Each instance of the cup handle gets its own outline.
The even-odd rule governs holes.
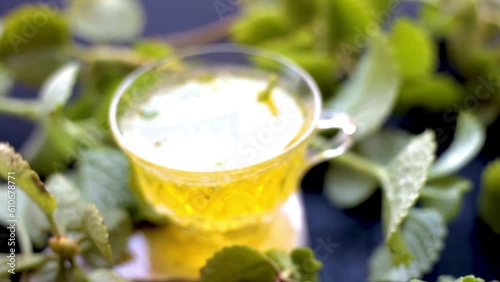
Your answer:
[[[332,159],[344,153],[352,146],[353,142],[352,136],[356,131],[356,125],[354,121],[350,116],[343,112],[335,110],[323,110],[317,125],[317,131],[322,131],[335,129],[339,129],[339,131],[333,138],[329,139],[318,137],[313,137],[312,145],[308,153],[308,167],[311,167],[321,162]]]

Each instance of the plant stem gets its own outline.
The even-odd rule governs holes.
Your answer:
[[[383,167],[373,162],[354,153],[350,152],[347,152],[339,156],[334,159],[335,162],[339,162],[356,170],[370,175],[380,180],[384,179],[386,173]]]
[[[18,224],[18,231],[19,243],[21,248],[21,252],[26,255],[31,255],[33,252],[33,248],[30,237],[29,237],[26,226],[22,223]]]
[[[77,272],[80,278],[81,277],[85,279],[85,281],[88,281],[90,279],[87,276],[86,272],[82,269],[80,265],[75,261],[74,257],[72,258],[70,258],[69,261],[73,270],[76,274]]]
[[[38,109],[38,102],[36,101],[24,100],[15,98],[5,97],[0,97],[0,113],[3,113],[11,115],[26,118],[35,121],[40,117],[40,113]]]
[[[54,218],[53,214],[47,214],[47,218],[51,227],[51,229],[52,233],[56,236],[58,236],[62,235],[61,231],[59,227]]]
[[[140,66],[150,61],[144,57],[139,55],[132,50],[128,48],[116,47],[105,46],[91,47],[79,46],[75,45],[74,47],[69,50],[72,55],[78,59],[84,62],[89,63],[94,63],[100,61],[118,61],[134,66]]]

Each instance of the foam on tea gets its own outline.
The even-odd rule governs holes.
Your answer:
[[[242,74],[241,70],[232,71],[222,69],[200,74],[194,74],[192,78],[175,84],[161,87],[152,93],[150,97],[121,118],[120,127],[124,138],[145,158],[157,164],[170,168],[188,171],[213,171],[244,167],[265,161],[281,153],[300,133],[304,123],[304,118],[300,107],[290,94],[282,87],[274,86],[268,89],[272,79],[269,75]],[[269,90],[267,101],[258,98],[265,89]]]

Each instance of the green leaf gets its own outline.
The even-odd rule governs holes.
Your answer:
[[[291,256],[296,269],[297,274],[293,276],[296,279],[303,282],[319,282],[319,278],[318,273],[323,266],[321,262],[316,259],[312,250],[308,248],[297,248],[292,251]]]
[[[488,224],[493,230],[495,232],[500,234],[500,216],[499,218],[500,211],[500,159],[497,159],[489,164],[485,169],[482,174],[482,186],[479,198],[479,214],[482,220]]]
[[[458,213],[462,205],[464,195],[471,189],[473,184],[468,180],[463,178],[451,176],[432,181],[426,184],[421,193],[420,201],[424,207],[433,208],[441,213],[446,222],[448,222],[454,219]]]
[[[49,261],[49,262],[39,269],[36,274],[33,274],[33,281],[42,282],[52,282],[56,281],[56,279],[59,269],[59,263],[55,261]]]
[[[81,138],[78,140],[71,135],[66,120],[59,118],[52,118],[43,122],[43,124],[33,131],[28,139],[23,146],[21,150],[35,170],[42,175],[47,176],[54,172],[59,172],[65,170],[67,166],[76,156],[78,152],[78,146],[83,141],[88,141],[88,138]]]
[[[442,275],[438,277],[438,281],[436,282],[455,282],[456,279],[454,277],[446,275]]]
[[[76,0],[68,2],[67,15],[72,27],[74,33],[81,38],[97,43],[128,42],[136,38],[143,32],[145,25],[145,12],[140,1],[134,0]]]
[[[65,19],[59,12],[44,4],[24,5],[8,13],[4,18],[4,31],[3,35],[0,39],[0,58],[4,63],[5,66],[11,70],[17,79],[22,81],[31,85],[40,85],[46,78],[50,74],[66,61],[68,57],[65,53],[64,48],[70,44],[71,38],[68,24]]]
[[[393,282],[408,281],[413,278],[419,278],[432,269],[433,265],[437,262],[444,247],[444,243],[446,235],[446,225],[441,215],[436,211],[432,209],[413,209],[409,214],[403,226],[402,235],[405,244],[415,259],[408,265],[401,264],[394,266],[391,253],[387,246],[382,245],[377,248],[374,254],[370,259],[370,281],[378,281]]]
[[[55,211],[57,202],[53,195],[48,191],[36,172],[32,170],[29,164],[23,160],[22,156],[16,153],[14,149],[9,145],[5,143],[0,143],[0,175],[6,180],[14,181],[30,198],[34,200],[37,205],[42,209],[45,214],[50,215]]]
[[[420,135],[412,138],[411,142],[398,155],[395,159],[391,161],[387,168],[387,174],[382,180],[382,186],[384,194],[383,216],[385,227],[386,241],[389,246],[393,246],[397,238],[394,236],[402,223],[415,203],[426,180],[428,171],[434,159],[435,150],[437,146],[433,131],[426,131]],[[399,256],[398,250],[392,249],[395,258]],[[400,252],[406,252],[402,248]]]
[[[338,69],[338,65],[332,57],[332,56],[315,51],[291,51],[289,52],[282,52],[282,54],[286,56],[300,66],[306,70],[315,80],[322,90],[327,91],[331,91],[333,85],[336,79]],[[321,94],[325,95],[329,94],[329,92]]]
[[[83,229],[86,235],[93,243],[99,250],[104,257],[110,262],[112,261],[112,252],[111,247],[109,243],[109,236],[107,228],[104,223],[103,217],[96,207],[95,205],[89,204],[83,209]]]
[[[355,149],[363,156],[379,165],[386,166],[411,142],[413,135],[404,131],[396,129],[383,129],[359,141]]]
[[[309,29],[305,28],[302,28],[297,30],[290,33],[285,34],[284,36],[274,37],[268,40],[263,41],[258,44],[259,47],[271,50],[280,53],[284,54],[292,52],[305,51],[311,51],[315,45],[316,39]]]
[[[439,276],[437,282],[486,282],[483,279],[474,277],[475,276],[469,275],[471,276],[466,276],[456,279],[454,277],[450,276]],[[425,281],[414,279],[410,281],[413,282],[423,282]]]
[[[277,266],[280,271],[284,271],[293,269],[294,265],[290,255],[287,254],[279,250],[270,250],[263,253]]]
[[[82,211],[86,203],[75,185],[67,176],[60,174],[53,174],[47,179],[46,184],[47,188],[54,196],[57,200],[58,204],[54,214],[55,218],[63,232],[70,231],[80,231],[82,228]],[[51,231],[51,227],[47,219],[36,205],[32,205],[27,208],[28,211],[26,217],[28,232],[30,235],[36,246],[41,247],[46,245],[47,234]]]
[[[115,265],[123,262],[126,257],[128,250],[128,240],[133,231],[133,224],[128,213],[120,209],[114,209],[112,210],[106,210],[102,213],[105,224],[109,234],[109,241],[112,252],[112,264]],[[83,255],[87,263],[95,267],[111,267],[110,263],[103,258],[98,248],[94,246],[82,254]]]
[[[242,17],[235,22],[231,29],[230,35],[232,40],[238,43],[251,45],[271,39],[274,37],[284,36],[285,34],[289,33],[288,20],[280,11],[277,7],[269,5],[264,6],[258,6],[244,11]]]
[[[284,9],[286,14],[289,18],[289,20],[293,26],[298,26],[309,23],[314,17],[317,11],[318,7],[318,0],[310,0],[306,1],[300,0],[281,0],[280,2]]]
[[[445,11],[445,9],[449,9],[448,5],[441,5],[429,4],[422,2],[420,11],[419,16],[419,22],[424,26],[426,30],[430,31],[435,36],[440,38],[445,37],[455,32],[460,26],[459,24],[461,19],[455,15],[457,8],[453,9],[452,13]]]
[[[475,276],[469,275],[471,276],[467,276],[459,278],[454,282],[485,282],[485,280],[480,278],[476,278]]]
[[[86,203],[75,184],[65,176],[61,174],[55,174],[50,176],[46,182],[47,189],[57,198],[58,204],[55,213],[55,217],[58,223],[60,223],[66,230],[71,231],[80,230],[82,226],[82,212]]]
[[[278,271],[267,257],[257,251],[245,246],[234,246],[225,248],[217,253],[207,261],[206,265],[201,270],[200,282],[222,282],[249,281],[270,282],[274,282],[278,275]]]
[[[461,102],[465,94],[463,87],[453,78],[451,76],[443,74],[436,74],[433,75],[405,81],[402,86],[401,92],[398,98],[397,107],[400,111],[406,111],[413,107],[422,107],[430,111],[437,112],[444,111],[450,108],[454,105]]]
[[[127,210],[133,212],[137,204],[129,185],[129,163],[127,158],[120,150],[113,148],[101,147],[84,151],[79,157],[78,166],[78,185],[84,197],[90,202],[96,205],[99,210],[105,210],[118,208]]]
[[[133,49],[139,54],[148,58],[155,59],[161,59],[167,56],[172,54],[174,52],[174,48],[162,41],[149,40],[145,39],[134,44]]]
[[[110,282],[127,282],[128,280],[117,274],[108,269],[99,269],[92,272],[89,277],[90,282],[101,282],[105,281]]]
[[[398,18],[394,25],[390,39],[390,42],[393,47],[397,64],[398,64],[401,75],[406,78],[410,78],[424,76],[431,73],[436,69],[437,55],[437,50],[431,37],[427,34],[425,30],[420,27],[409,19],[405,18]]]
[[[382,13],[392,13],[394,8],[401,4],[398,2],[390,0],[371,0],[369,1],[372,7],[372,10],[379,15],[382,15]]]
[[[465,166],[469,162],[479,153],[485,143],[486,135],[486,130],[479,120],[471,114],[465,113],[460,113],[457,122],[457,126],[453,142],[448,149],[439,157],[429,173],[429,178],[436,178],[455,173]]]
[[[65,65],[52,74],[42,86],[40,91],[41,109],[45,114],[50,115],[62,108],[70,97],[80,68],[79,64],[75,62],[70,62]]]
[[[378,186],[379,182],[377,178],[344,165],[343,165],[335,159],[330,162],[335,165],[330,167],[326,174],[325,183],[325,196],[336,205],[342,208],[352,208],[362,203],[374,193]],[[361,156],[381,166],[386,166],[404,149],[411,139],[412,135],[404,131],[392,129],[384,129],[365,138],[358,143],[354,150]]]
[[[0,96],[7,96],[10,91],[14,85],[13,78],[9,71],[2,66],[0,64]]]
[[[343,44],[352,44],[357,38],[361,41],[365,40],[367,33],[366,31],[372,19],[370,12],[370,4],[366,1],[336,0],[325,0],[324,2],[325,6],[322,8],[326,22],[329,36],[333,46],[337,48],[342,47]],[[357,46],[360,52],[363,46]],[[378,26],[378,22],[372,22]]]
[[[357,124],[357,131],[353,137],[359,140],[374,132],[379,129],[391,113],[397,94],[399,87],[399,75],[393,63],[393,59],[390,51],[390,47],[385,39],[378,37],[371,42],[369,51],[365,54],[349,81],[343,85],[332,101],[327,103],[327,108],[342,110],[346,112],[354,119]],[[350,1],[358,3],[360,1]]]
[[[357,206],[366,200],[376,191],[378,184],[378,180],[372,176],[362,173],[345,166],[339,165],[331,165],[325,176],[325,196],[335,205],[344,209],[351,208]]]

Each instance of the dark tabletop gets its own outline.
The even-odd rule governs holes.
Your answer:
[[[328,165],[324,164],[317,167],[307,174],[302,184],[304,192],[311,247],[319,250],[325,266],[321,273],[322,281],[351,282],[365,281],[368,274],[368,259],[374,249],[382,241],[382,233],[380,221],[380,192],[361,206],[347,211],[332,206],[321,194],[323,176]],[[480,174],[486,163],[499,155],[499,138],[500,126],[498,122],[488,130],[488,143],[482,153],[460,173],[475,183],[473,191],[467,195],[462,209],[457,219],[450,224],[445,249],[441,259],[430,274],[425,277],[425,281],[435,281],[438,275],[447,274],[458,276],[473,274],[489,280],[500,278],[500,236],[493,234],[476,216],[476,204],[480,180]],[[148,13],[147,35],[166,34],[189,29],[220,20],[220,15],[214,7],[214,2],[234,3],[236,1],[218,0],[151,0],[143,2]],[[436,114],[432,115],[416,109],[404,118],[393,117],[388,126],[400,126],[418,134],[427,127],[435,128],[441,127],[452,137],[452,125],[444,123],[442,115]],[[33,127],[30,123],[11,117],[0,116],[0,141],[8,141],[18,149]],[[62,3],[68,0],[42,0],[38,1],[0,0],[0,15],[23,2]],[[35,90],[17,86],[14,90],[14,96],[30,97],[36,95]],[[329,242],[337,244],[335,249],[323,249],[320,242]],[[416,13],[416,7],[406,6],[407,13]],[[442,62],[441,71],[449,71],[446,62]],[[440,145],[441,149],[447,147],[447,141]]]

